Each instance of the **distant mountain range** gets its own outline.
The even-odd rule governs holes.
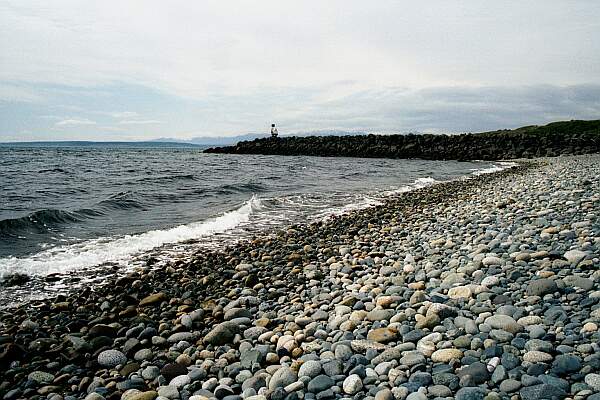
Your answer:
[[[36,142],[12,142],[0,143],[0,147],[46,147],[76,147],[113,148],[185,148],[194,147],[203,148],[208,146],[197,145],[193,143],[184,142],[142,141],[127,142],[121,141],[100,142],[92,141],[38,141]]]

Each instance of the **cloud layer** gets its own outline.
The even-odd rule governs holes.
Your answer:
[[[595,39],[600,31],[600,8],[595,1],[463,2],[430,1],[427,5],[386,0],[368,3],[352,0],[286,2],[276,1],[131,2],[25,1],[9,0],[0,5],[0,140],[27,132],[28,138],[146,138],[155,136],[230,135],[263,129],[274,119],[289,131],[337,128],[383,131],[423,130],[428,131],[480,130],[564,118],[597,118],[600,59],[600,42]],[[58,115],[62,120],[40,122],[40,115]]]

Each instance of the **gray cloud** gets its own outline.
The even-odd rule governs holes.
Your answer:
[[[514,127],[535,123],[540,124],[558,120],[579,119],[600,119],[600,85],[589,85],[559,86],[544,85],[511,87],[443,87],[418,90],[409,90],[401,88],[381,90],[368,90],[341,99],[312,106],[300,116],[282,121],[293,127],[301,128],[303,121],[311,121],[311,125],[323,129],[352,129],[388,132],[406,132],[410,131],[431,132],[454,132],[477,131]]]

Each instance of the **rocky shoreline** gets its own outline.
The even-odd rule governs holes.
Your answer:
[[[544,126],[529,126],[516,129],[454,135],[433,134],[381,135],[325,136],[266,138],[240,142],[234,146],[218,147],[207,149],[206,153],[320,156],[337,157],[415,158],[433,160],[492,160],[522,158],[547,157],[571,154],[587,154],[600,152],[600,120],[592,121],[565,121],[552,123]]]
[[[37,301],[0,313],[0,395],[4,399],[193,399],[397,399],[518,400],[557,399],[600,400],[600,286],[599,257],[600,155],[587,155],[536,160],[502,172],[437,185],[398,195],[383,205],[308,225],[300,225],[215,252],[197,253],[194,258],[157,269],[152,263],[124,277],[110,278],[105,285],[83,289],[48,301]]]

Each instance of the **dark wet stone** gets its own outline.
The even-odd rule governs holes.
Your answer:
[[[540,363],[530,365],[527,369],[527,374],[532,376],[536,376],[544,374],[548,368],[547,365]]]
[[[446,386],[453,390],[457,389],[459,386],[459,377],[454,374],[447,372],[438,373],[433,375],[432,380],[435,385],[441,385]]]
[[[214,393],[215,397],[219,398],[217,399],[222,399],[226,397],[227,396],[234,395],[234,392],[232,388],[226,385],[219,385],[215,388]]]
[[[137,338],[139,340],[147,339],[151,339],[153,336],[157,336],[158,332],[155,328],[151,327],[145,327],[139,334]]]
[[[411,393],[416,392],[421,386],[416,382],[406,382],[404,383],[403,383],[399,386],[406,388],[410,394]]]
[[[123,376],[126,377],[133,372],[137,372],[140,368],[140,364],[136,362],[132,362],[127,364],[118,372]]]
[[[11,362],[20,360],[24,358],[27,353],[22,347],[13,343],[9,343],[0,347],[0,366],[4,366],[6,369],[10,364]]]
[[[286,397],[287,393],[284,388],[280,387],[276,388],[270,393],[269,399],[272,400],[284,400]]]
[[[486,358],[490,359],[494,357],[498,357],[502,355],[503,353],[502,347],[498,345],[493,345],[483,350],[483,354]]]
[[[139,340],[134,338],[129,338],[124,344],[122,348],[122,351],[127,355],[132,355],[136,351],[140,349],[140,342]]]
[[[180,364],[176,363],[169,363],[164,366],[161,370],[161,375],[164,376],[167,381],[171,381],[174,377],[187,374],[187,368]]]
[[[569,391],[569,387],[570,387],[569,383],[567,380],[556,377],[549,375],[542,375],[537,378],[543,383],[558,387],[565,391],[565,392]]]
[[[526,340],[525,338],[521,337],[516,337],[511,341],[511,345],[521,350],[525,348]]]
[[[366,376],[366,368],[364,365],[360,364],[349,371],[350,372],[346,375],[350,375],[354,374],[358,375],[361,379],[364,379]]]
[[[504,304],[512,304],[512,301],[510,297],[505,295],[500,294],[500,295],[495,296],[492,301],[492,303],[497,305]]]
[[[318,400],[331,399],[335,398],[335,394],[331,389],[327,389],[327,390],[321,392],[316,395],[316,399]]]
[[[117,335],[117,330],[114,328],[108,325],[102,324],[97,324],[90,328],[90,329],[88,333],[88,336],[94,338],[102,336],[110,337],[111,338],[115,338]]]
[[[90,340],[90,345],[91,345],[93,349],[99,349],[106,346],[112,346],[114,340],[109,337],[105,336],[100,336],[94,338]]]
[[[522,388],[519,392],[522,400],[560,400],[564,399],[568,395],[565,391],[558,387],[552,385],[546,384],[540,384]]]
[[[579,357],[569,354],[557,355],[552,365],[552,372],[561,375],[569,374],[576,371],[578,371],[582,368],[581,360]]]
[[[317,376],[310,381],[307,386],[307,391],[314,393],[318,393],[325,390],[330,388],[336,384],[329,376],[321,374]]]
[[[473,380],[475,384],[479,384],[484,382],[488,380],[490,376],[486,365],[480,362],[476,362],[457,370],[456,375],[460,378],[469,375]]]
[[[504,354],[503,352],[501,359],[501,363],[504,367],[506,370],[510,370],[514,368],[519,365],[520,365],[521,361],[518,357],[511,353],[505,352]]]
[[[242,386],[242,390],[247,390],[245,389],[251,388],[258,392],[259,388],[266,387],[266,382],[265,378],[261,376],[256,376],[258,377],[253,377],[249,378],[243,382]]]
[[[568,320],[568,316],[564,309],[560,306],[553,306],[548,309],[544,314],[544,318],[546,323],[549,324],[553,324],[557,322],[558,321],[564,321]]]
[[[19,273],[12,273],[14,274],[9,274],[3,278],[0,282],[0,286],[10,287],[15,286],[20,286],[25,284],[31,280],[31,277],[25,274]]]
[[[416,342],[428,334],[422,330],[418,329],[417,329],[410,331],[403,335],[402,337],[405,342]]]
[[[410,376],[409,381],[410,382],[416,383],[420,386],[422,387],[426,387],[430,385],[433,381],[431,374],[430,374],[426,372],[416,372]]]

